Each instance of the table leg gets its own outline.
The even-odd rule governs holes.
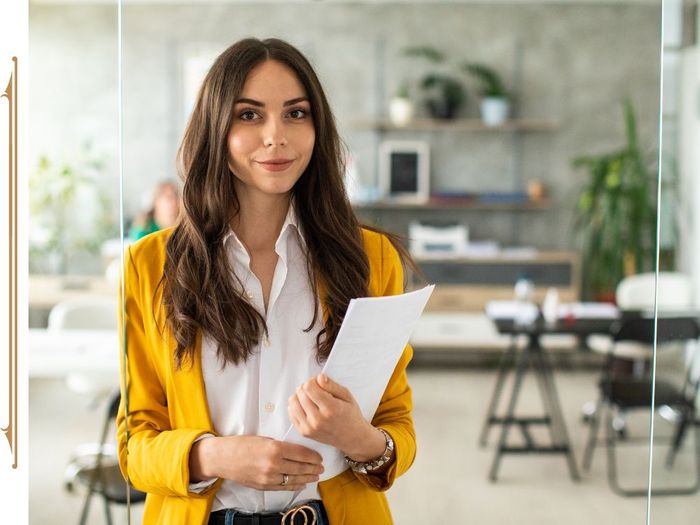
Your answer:
[[[514,417],[515,408],[522,383],[526,367],[530,357],[530,349],[526,348],[516,354],[516,361],[514,383],[506,414],[502,424],[499,441],[490,472],[489,479],[496,482],[500,460],[507,443],[507,439],[509,430]]]
[[[606,410],[606,405],[603,397],[601,394],[598,409],[591,417],[593,418],[589,421],[589,433],[583,457],[582,468],[586,471],[590,470],[594,450],[599,441],[599,427],[601,420],[605,421],[604,417]]]
[[[546,390],[552,410],[552,424],[556,425],[561,435],[562,442],[561,444],[565,450],[571,477],[574,481],[580,480],[576,462],[563,415],[558,399],[558,394],[556,388],[550,363],[540,347],[534,353],[535,359],[539,360],[547,386]]]
[[[499,362],[497,378],[480,435],[479,444],[481,447],[485,446],[487,441],[489,432],[492,425],[495,424],[494,420],[505,381],[508,374],[508,364],[515,355],[517,348],[517,337],[512,335],[510,345],[502,355]]]
[[[539,355],[541,351],[538,341],[531,341],[533,355],[532,364],[540,393],[540,397],[542,401],[545,415],[544,416],[548,422],[547,426],[549,431],[552,447],[557,447],[561,442],[561,434],[555,426],[555,420],[553,416],[554,411],[548,389],[548,384],[543,362]]]

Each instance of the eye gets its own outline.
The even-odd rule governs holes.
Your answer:
[[[239,117],[241,120],[248,121],[254,120],[254,118],[248,118],[245,116],[250,115],[256,115],[255,111],[250,110],[246,110],[239,114]]]
[[[292,110],[289,114],[292,115],[297,114],[298,116],[296,117],[292,116],[295,120],[299,120],[305,118],[309,113],[310,112],[306,110],[301,108],[297,108]]]

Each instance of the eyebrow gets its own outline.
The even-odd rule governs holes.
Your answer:
[[[247,98],[241,98],[236,100],[234,104],[246,103],[252,105],[260,107],[264,107],[266,105],[262,102]],[[283,103],[283,107],[285,107],[301,102],[305,101],[309,101],[308,97],[298,97],[287,101]]]

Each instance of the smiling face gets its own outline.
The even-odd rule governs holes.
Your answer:
[[[288,194],[308,165],[314,148],[315,132],[310,105],[305,89],[292,69],[282,63],[272,60],[266,60],[251,70],[244,85],[240,96],[234,104],[233,120],[227,138],[229,168],[236,177],[235,184],[237,194],[241,203],[249,199]]]

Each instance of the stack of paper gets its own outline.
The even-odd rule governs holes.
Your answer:
[[[330,379],[349,389],[360,407],[364,417],[369,421],[373,418],[389,380],[416,324],[434,288],[431,284],[421,290],[394,296],[353,299],[349,305],[337,337],[323,371]],[[292,443],[299,444],[318,451],[322,456],[325,470],[320,480],[332,478],[348,468],[342,457],[334,447],[301,436],[295,427],[291,426],[283,440]]]
[[[520,322],[532,322],[538,318],[539,314],[539,310],[536,304],[530,302],[508,301],[502,301],[489,301],[486,305],[486,313],[489,318],[493,320],[514,320],[516,319]]]
[[[575,303],[569,303],[559,304],[558,313],[559,318],[594,319],[616,319],[620,317],[620,310],[614,305],[609,303],[593,302],[579,302]]]

